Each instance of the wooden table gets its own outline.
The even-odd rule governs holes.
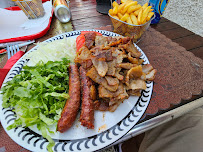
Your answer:
[[[109,26],[107,25],[112,25],[111,21],[108,15],[104,15],[96,11],[96,0],[72,0],[70,3],[70,8],[72,15],[72,20],[73,30],[77,30],[94,29]],[[184,28],[172,22],[163,17],[157,25],[151,25],[151,27],[159,32],[186,49],[188,51],[192,52],[196,56],[203,59],[203,38]],[[124,146],[123,151],[135,151],[139,144],[142,139],[143,132],[161,124],[160,121],[161,119],[166,118],[168,121],[185,113],[184,112],[176,113],[178,107],[183,109],[186,107],[189,111],[195,108],[200,104],[196,104],[192,106],[183,103],[176,106],[176,109],[171,109],[166,110],[146,118],[139,122],[135,127],[135,130],[141,126],[149,126],[139,130],[135,133],[130,131],[131,134],[122,138],[122,139],[115,143],[116,144],[121,143],[119,142],[124,142]],[[203,93],[197,96],[193,96],[190,101],[203,97]],[[46,39],[51,36],[45,35],[45,36],[35,40],[37,41],[41,41]],[[158,121],[152,126],[148,125],[153,121]],[[34,46],[29,46],[28,50],[32,48]],[[52,20],[57,20],[54,16]],[[133,137],[138,135],[141,134],[141,135],[137,137]],[[52,26],[50,30],[53,30]],[[176,110],[175,112],[172,110]],[[129,147],[127,148],[124,147]]]

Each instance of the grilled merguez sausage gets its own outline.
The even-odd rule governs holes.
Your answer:
[[[79,71],[77,65],[70,65],[69,70],[69,94],[70,98],[67,100],[65,105],[61,114],[61,116],[58,122],[57,127],[58,131],[62,133],[69,129],[73,124],[75,120],[80,107],[80,82]]]
[[[93,85],[93,81],[88,77],[86,75],[86,71],[81,65],[79,70],[80,72],[81,85],[82,99],[81,111],[80,118],[81,125],[82,125],[88,128],[89,129],[94,129],[94,105],[93,98],[91,94],[91,89]]]

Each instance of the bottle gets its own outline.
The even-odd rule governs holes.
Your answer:
[[[169,2],[169,0],[149,0],[149,5],[153,7],[151,8],[155,10],[152,11],[155,13],[155,17],[151,22],[151,24],[157,24],[160,20]]]
[[[71,13],[69,7],[69,1],[67,0],[53,0],[54,13],[57,18],[58,18],[60,22],[65,23],[69,22],[71,18]]]

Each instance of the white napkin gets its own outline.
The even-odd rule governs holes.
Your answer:
[[[45,11],[45,15],[42,17],[34,19],[30,19],[28,20],[23,24],[20,26],[23,27],[25,29],[31,29],[31,28],[40,26],[44,23],[48,21],[52,14],[51,12],[52,8],[52,5],[50,1],[46,2],[43,4],[43,6]]]

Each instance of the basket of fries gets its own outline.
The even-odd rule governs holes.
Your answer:
[[[147,3],[142,6],[139,4],[137,4],[137,1],[127,0],[121,0],[121,4],[118,4],[115,0],[112,4],[113,9],[110,9],[108,15],[109,15],[112,22],[114,28],[114,32],[124,36],[128,36],[132,38],[133,38],[134,43],[138,43],[140,41],[141,37],[148,28],[150,25],[154,17],[154,13],[152,8],[151,10],[151,6],[148,6],[148,3]]]
[[[42,0],[14,0],[12,1],[16,1],[15,2],[25,14],[29,19],[33,19],[38,18],[44,16],[45,12],[42,4]]]

